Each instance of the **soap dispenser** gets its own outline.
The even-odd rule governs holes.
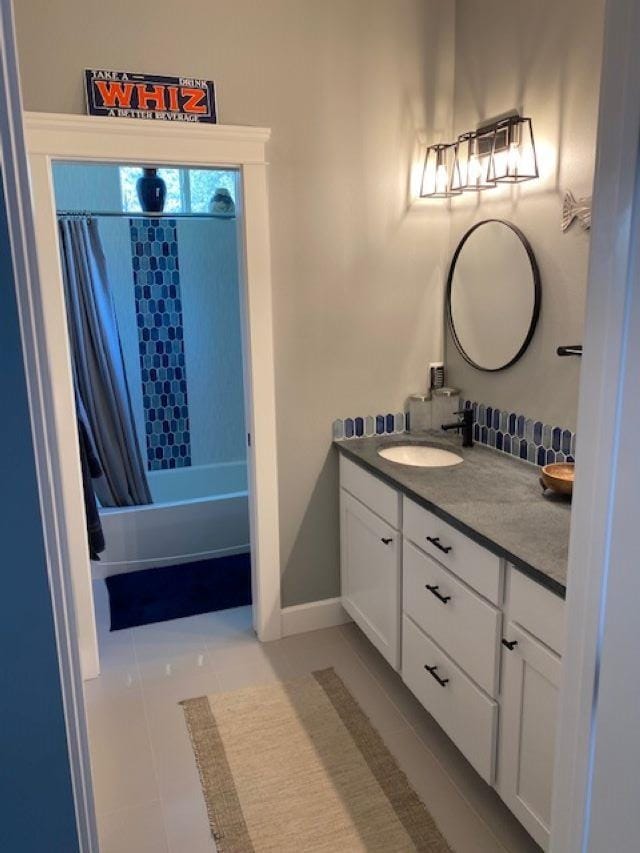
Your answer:
[[[410,396],[408,401],[410,433],[420,433],[428,431],[432,429],[432,405],[431,392],[425,394],[417,393]]]

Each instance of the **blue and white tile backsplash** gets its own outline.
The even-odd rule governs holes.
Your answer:
[[[474,410],[473,428],[475,442],[540,466],[556,462],[575,462],[576,444],[576,434],[561,426],[545,424],[524,415],[503,410],[484,404],[462,399],[460,408],[469,408]],[[409,412],[400,412],[365,416],[358,416],[335,420],[332,427],[334,440],[343,440],[403,433],[410,431]]]
[[[332,428],[334,440],[345,440],[353,438],[370,437],[377,435],[400,434],[409,430],[409,412],[399,412],[373,415],[350,417],[343,419],[338,419],[333,422]]]
[[[474,441],[540,466],[556,462],[575,462],[576,442],[576,434],[561,426],[545,424],[541,421],[528,418],[524,415],[498,409],[488,405],[467,400],[461,400],[462,408],[469,408],[474,410]]]
[[[147,218],[131,218],[130,224],[133,276],[145,424],[148,470],[155,470],[191,466],[191,450],[189,416],[183,335],[183,326],[176,219],[167,219],[160,222]]]

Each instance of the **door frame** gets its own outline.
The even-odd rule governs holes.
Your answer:
[[[640,573],[637,565],[638,487],[637,434],[640,415],[640,305],[640,162],[638,142],[640,132],[640,6],[636,0],[607,0],[606,5],[589,273],[577,433],[579,437],[576,482],[573,501],[567,594],[567,635],[563,662],[554,781],[551,842],[551,853],[598,853],[603,850],[636,850],[640,821],[637,805],[640,800],[640,738],[637,731],[637,709],[640,702],[637,649],[640,638],[637,604],[640,594]]]
[[[24,123],[34,217],[39,278],[21,298],[31,304],[34,333],[26,340],[28,371],[50,387],[42,419],[36,426],[36,443],[48,447],[47,463],[53,488],[43,497],[47,524],[60,542],[65,558],[49,553],[50,571],[61,576],[71,573],[75,600],[79,648],[84,678],[98,675],[99,667],[90,570],[84,527],[84,509],[70,355],[59,248],[52,168],[55,161],[238,169],[242,188],[238,201],[243,289],[243,323],[247,428],[251,438],[248,455],[254,627],[261,642],[280,638],[281,630],[278,500],[270,247],[265,148],[271,131],[262,128],[180,123],[25,112]]]

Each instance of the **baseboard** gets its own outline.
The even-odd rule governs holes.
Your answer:
[[[342,606],[340,598],[332,598],[283,608],[281,612],[282,622],[282,637],[335,626],[352,621],[350,617]]]

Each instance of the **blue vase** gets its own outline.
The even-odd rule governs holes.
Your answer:
[[[139,201],[143,212],[148,213],[159,213],[163,211],[166,197],[166,184],[164,180],[158,176],[156,168],[143,168],[143,175],[137,180],[136,189]]]

